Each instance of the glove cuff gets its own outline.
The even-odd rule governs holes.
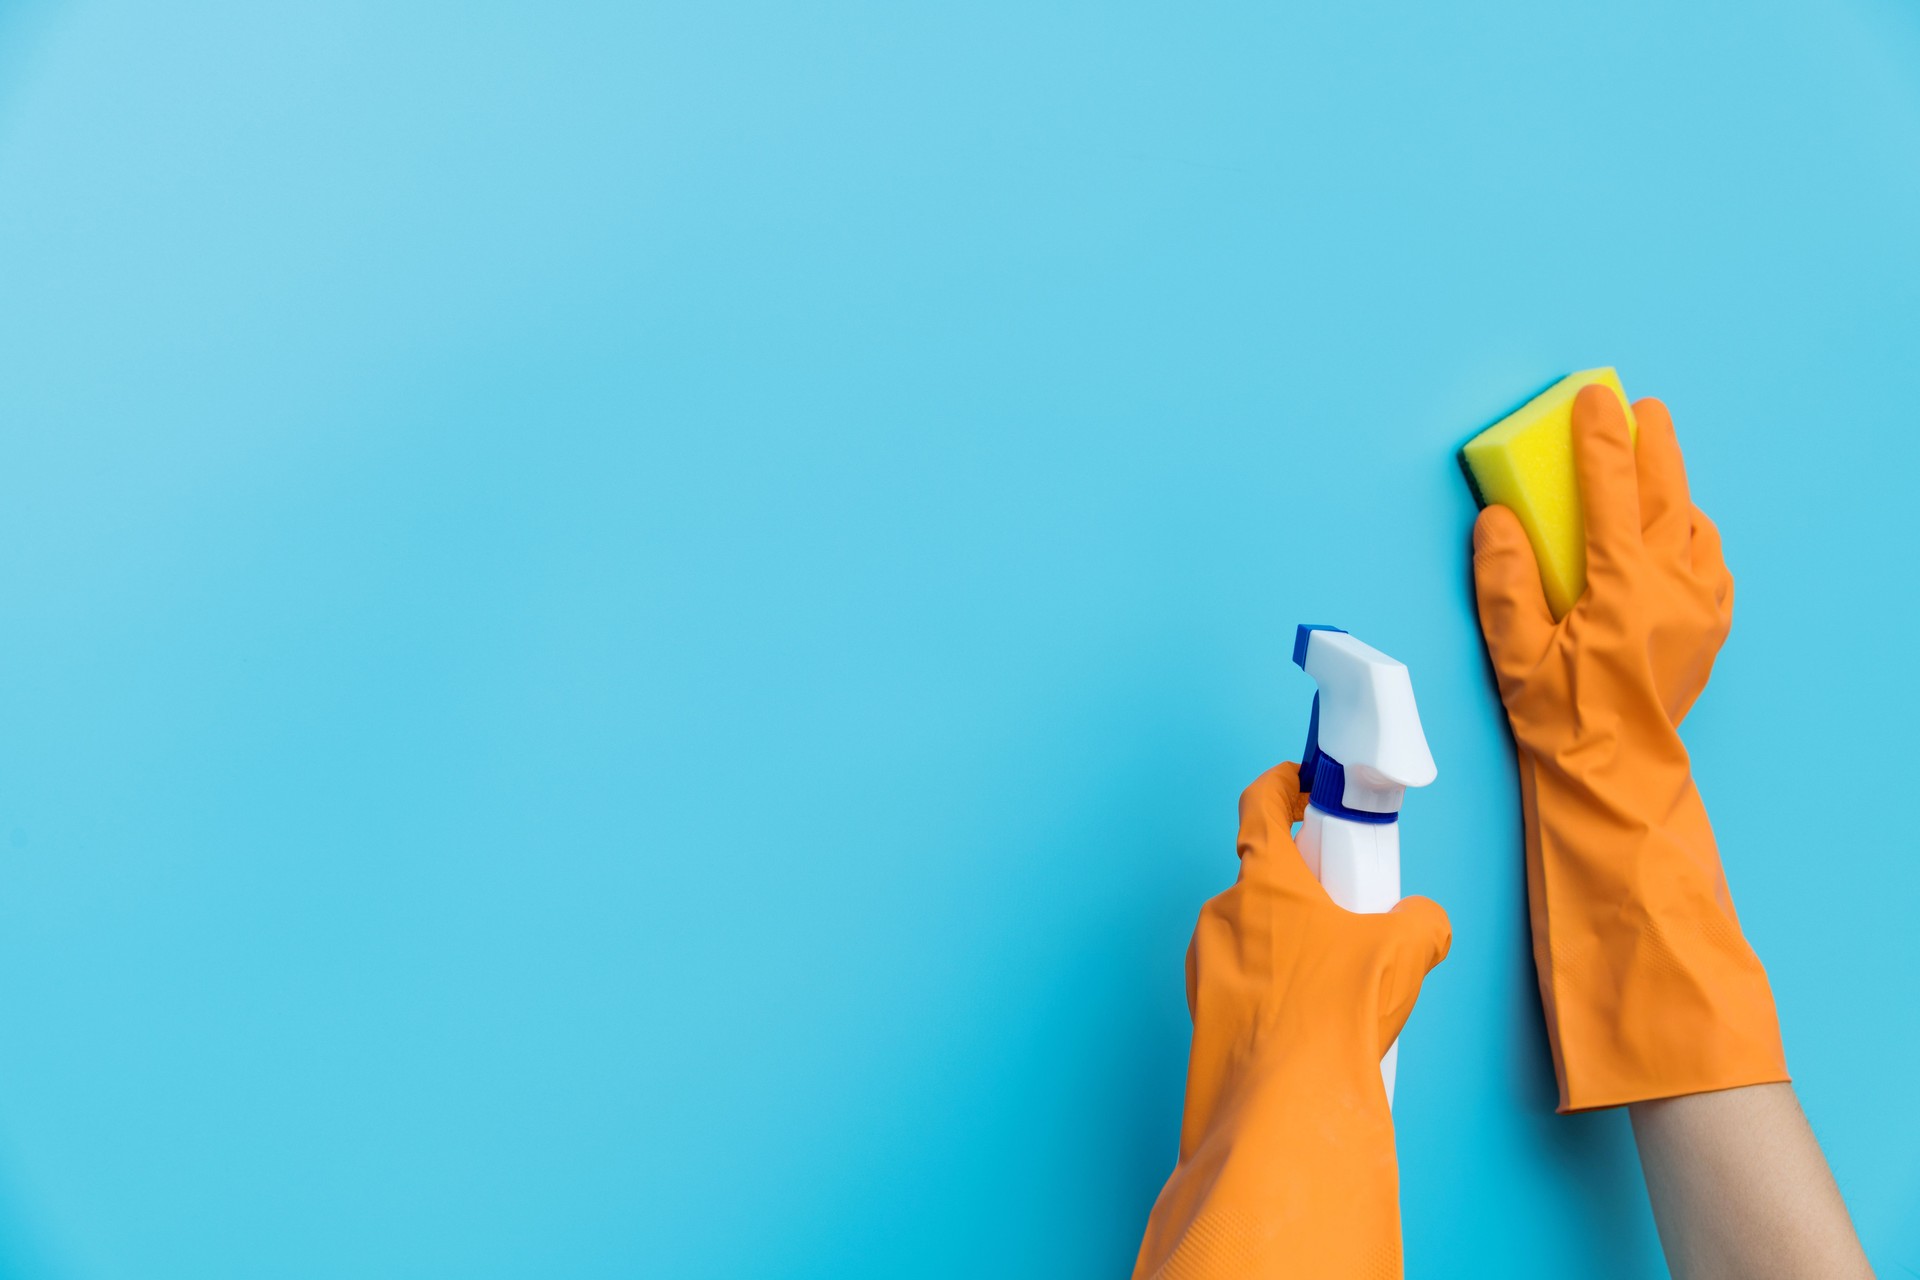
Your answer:
[[[1740,928],[1702,801],[1689,775],[1569,780],[1566,772],[1523,750],[1520,760],[1535,960],[1564,1113],[1788,1079],[1775,1004],[1764,969]]]

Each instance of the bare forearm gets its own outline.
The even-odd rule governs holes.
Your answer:
[[[1630,1113],[1655,1217],[1671,1272],[1679,1280],[1871,1280],[1873,1275],[1826,1162],[1791,1086],[1782,1082],[1631,1104]]]

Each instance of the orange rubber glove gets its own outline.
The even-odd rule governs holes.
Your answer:
[[[1384,915],[1354,915],[1335,905],[1309,872],[1289,832],[1305,811],[1295,764],[1282,764],[1263,775],[1240,797],[1239,880],[1202,910],[1187,956],[1188,1002],[1194,1025],[1179,1161],[1153,1208],[1134,1270],[1136,1280],[1257,1280],[1267,1277],[1398,1277],[1402,1271],[1394,1127],[1378,1064],[1408,1018],[1425,976],[1447,953],[1452,935],[1445,912],[1427,898],[1408,898]]]
[[[1632,445],[1619,399],[1604,387],[1581,391],[1573,409],[1575,461],[1586,524],[1588,583],[1573,609],[1556,625],[1546,602],[1531,547],[1515,515],[1499,505],[1483,510],[1475,528],[1475,577],[1481,623],[1517,746],[1534,954],[1564,1112],[1788,1079],[1776,1012],[1764,970],[1740,930],[1706,813],[1677,729],[1703,688],[1732,622],[1733,590],[1715,527],[1692,503],[1671,419],[1660,401],[1638,401],[1639,447]]]

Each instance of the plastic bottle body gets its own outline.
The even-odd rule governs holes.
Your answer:
[[[1310,869],[1337,905],[1358,913],[1381,913],[1389,910],[1401,899],[1399,822],[1369,823],[1340,818],[1308,805],[1297,843]],[[1380,1065],[1389,1103],[1393,1098],[1398,1048],[1397,1041],[1387,1049]]]

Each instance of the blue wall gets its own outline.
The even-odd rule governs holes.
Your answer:
[[[11,5],[0,13],[0,1267],[17,1278],[1118,1276],[1175,1146],[1186,1041],[1180,958],[1198,904],[1230,879],[1236,793],[1299,744],[1310,690],[1286,659],[1296,620],[1336,620],[1411,663],[1442,774],[1407,814],[1407,883],[1450,907],[1458,939],[1406,1035],[1399,1098],[1408,1248],[1414,1275],[1623,1277],[1660,1270],[1624,1115],[1557,1119],[1527,950],[1513,775],[1468,603],[1468,497],[1449,456],[1462,437],[1567,369],[1616,362],[1633,393],[1666,396],[1740,582],[1735,637],[1688,730],[1746,925],[1773,973],[1801,1091],[1882,1274],[1919,1272],[1920,855],[1898,826],[1917,765],[1913,526],[1920,259],[1920,17],[1898,0],[1748,0],[1744,4],[764,3]],[[1861,762],[1860,806],[1816,809],[1805,764],[1816,749]]]

